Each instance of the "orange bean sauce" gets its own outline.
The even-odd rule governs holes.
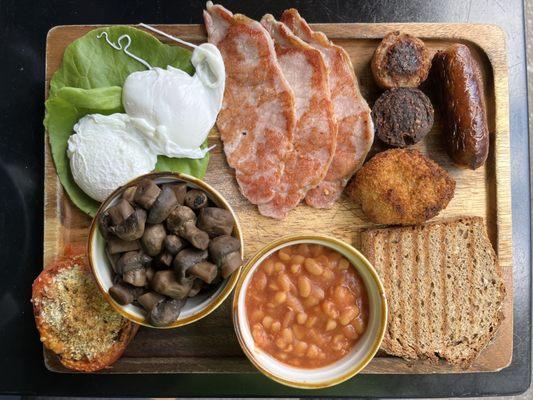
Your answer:
[[[324,246],[313,244],[301,244],[283,248],[269,256],[255,271],[248,286],[245,299],[246,313],[254,340],[257,346],[278,360],[290,365],[302,368],[316,368],[325,366],[338,360],[350,351],[364,332],[368,321],[368,300],[366,290],[360,277],[349,261],[336,251]]]

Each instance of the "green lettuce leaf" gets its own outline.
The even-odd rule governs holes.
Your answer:
[[[49,138],[52,155],[59,178],[65,190],[74,204],[87,214],[94,216],[99,206],[98,202],[86,195],[77,185],[72,177],[67,150],[68,139],[73,132],[73,127],[80,118],[88,114],[97,113],[106,115],[123,112],[121,87],[114,86],[87,90],[69,87],[65,87],[57,91],[55,95],[45,102],[46,112],[44,124],[49,133]]]
[[[52,78],[50,86],[50,95],[45,104],[46,111],[44,124],[48,132],[52,154],[58,175],[65,190],[74,204],[87,214],[94,216],[100,204],[88,196],[77,186],[71,174],[69,160],[66,152],[68,139],[73,132],[73,128],[77,121],[85,115],[97,113],[106,115],[124,112],[122,104],[122,86],[129,73],[146,69],[143,65],[132,59],[122,52],[113,49],[102,39],[95,38],[102,31],[108,32],[110,40],[116,42],[119,36],[126,34],[131,35],[132,43],[129,49],[132,53],[148,61],[150,65],[165,68],[169,65],[179,68],[189,73],[193,73],[194,69],[190,63],[190,52],[177,46],[164,45],[151,35],[131,27],[118,26],[93,30],[67,47],[64,56],[62,65]],[[201,160],[178,159],[159,156],[156,166],[156,171],[169,171],[186,173],[202,179],[205,174],[209,159],[209,154]]]
[[[208,152],[203,159],[170,158],[162,155],[158,156],[158,160],[156,165],[155,170],[161,172],[168,171],[184,173],[202,179],[205,175],[207,168],[210,155]],[[207,138],[201,147],[204,148],[207,146]]]
[[[97,39],[98,34],[106,31],[111,42],[117,43],[120,36],[126,34],[131,37],[131,44],[127,51],[145,60],[153,67],[165,68],[170,65],[192,74],[195,70],[190,62],[191,52],[179,46],[163,44],[153,36],[141,30],[126,26],[115,26],[104,28],[95,29],[70,44],[65,50],[61,67],[53,76],[50,85],[50,97],[54,96],[57,90],[66,86],[88,89],[113,86],[122,86],[127,76],[136,71],[146,70],[145,66],[127,55],[122,51],[116,50],[106,43],[104,38]],[[126,39],[120,43],[125,44]]]

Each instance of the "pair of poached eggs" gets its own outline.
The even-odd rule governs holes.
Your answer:
[[[74,180],[85,193],[97,201],[102,201],[115,189],[135,178],[154,170],[158,154],[169,157],[198,159],[204,157],[208,149],[201,148],[215,122],[221,108],[225,84],[225,71],[222,56],[213,44],[205,43],[194,48],[191,61],[196,70],[193,76],[171,66],[165,68],[152,68],[130,74],[124,83],[122,101],[126,113],[109,115],[89,114],[80,119],[74,127],[74,134],[69,138],[67,151]]]

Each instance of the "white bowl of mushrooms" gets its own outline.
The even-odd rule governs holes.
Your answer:
[[[189,324],[206,316],[218,307],[232,291],[239,277],[243,255],[242,233],[236,215],[220,193],[204,182],[185,174],[155,172],[140,177],[114,191],[101,205],[91,225],[88,243],[88,254],[89,262],[98,285],[105,298],[120,314],[132,321],[148,327],[161,328],[173,328]]]

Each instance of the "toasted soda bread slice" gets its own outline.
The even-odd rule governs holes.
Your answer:
[[[494,336],[503,319],[502,305],[505,297],[505,288],[496,256],[488,237],[483,219],[479,217],[460,217],[417,226],[376,229],[369,229],[363,232],[361,238],[362,251],[377,270],[384,283],[389,307],[388,327],[382,346],[387,353],[407,359],[428,358],[432,360],[444,359],[452,364],[468,367]]]

